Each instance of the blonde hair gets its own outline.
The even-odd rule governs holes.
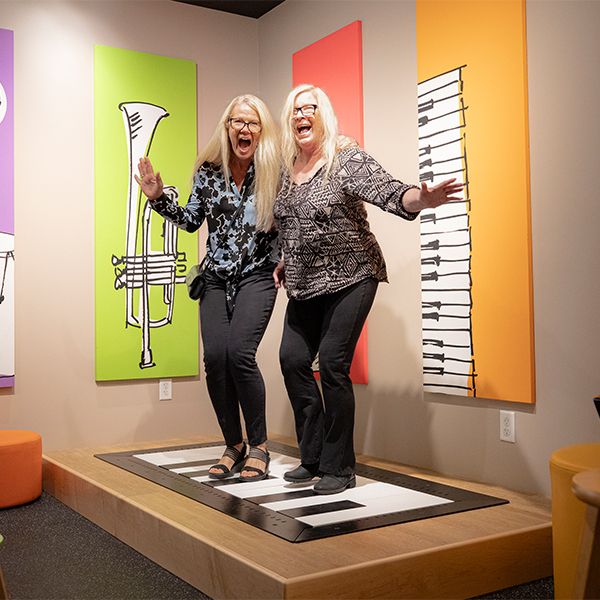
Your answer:
[[[204,148],[200,151],[194,166],[194,175],[205,162],[220,165],[223,172],[227,188],[229,190],[231,146],[228,131],[228,122],[234,108],[238,105],[245,104],[257,113],[262,126],[261,132],[257,147],[253,158],[255,170],[254,190],[256,206],[257,222],[257,230],[269,231],[273,226],[273,206],[278,189],[280,174],[276,126],[265,103],[255,95],[245,94],[234,98],[228,105],[222,115],[212,136]]]
[[[326,180],[332,168],[338,152],[349,147],[357,146],[356,141],[349,137],[340,135],[338,131],[338,122],[330,99],[322,89],[311,84],[302,84],[295,87],[287,96],[281,115],[281,145],[283,166],[288,173],[292,173],[294,161],[298,153],[293,123],[294,105],[297,96],[304,92],[310,92],[314,95],[318,107],[315,118],[319,120],[322,127],[323,133],[320,149],[326,164],[324,181]]]

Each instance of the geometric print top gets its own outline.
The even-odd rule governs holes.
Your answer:
[[[386,265],[379,245],[369,227],[364,201],[408,220],[414,220],[419,214],[406,211],[401,199],[407,190],[416,187],[396,180],[374,159],[360,148],[352,147],[339,151],[328,178],[324,179],[325,165],[308,181],[299,185],[294,183],[288,174],[284,175],[280,192],[275,202],[274,213],[279,229],[279,241],[285,264],[285,280],[287,293],[290,298],[302,300],[338,291],[371,276],[379,281],[387,281]]]
[[[244,276],[265,265],[278,262],[277,232],[274,228],[271,232],[256,231],[256,213],[254,189],[255,164],[251,163],[240,191],[231,176],[229,183],[230,190],[226,187],[224,175],[220,165],[205,162],[195,174],[192,191],[184,208],[164,194],[151,204],[152,208],[162,216],[180,228],[190,232],[196,231],[206,218],[208,227],[207,255],[212,255],[208,269],[226,281],[228,294],[228,304],[233,302],[239,280]],[[241,213],[237,215],[235,223],[229,228],[230,221],[241,202],[245,203]]]

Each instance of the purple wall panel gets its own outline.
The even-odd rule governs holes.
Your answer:
[[[0,29],[0,387],[14,387],[14,375],[14,127],[13,92],[14,78],[13,31]]]
[[[14,138],[13,85],[14,78],[13,71],[13,31],[0,29],[0,84],[5,92],[0,91],[0,100],[5,106],[0,105],[0,232],[14,234],[14,205],[13,200],[14,182],[13,177],[14,169],[13,142]]]

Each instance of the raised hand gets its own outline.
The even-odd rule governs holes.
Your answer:
[[[451,178],[429,188],[425,182],[422,182],[418,200],[421,206],[419,210],[427,208],[435,208],[449,201],[456,200],[462,200],[462,198],[454,195],[463,191],[464,184],[460,183],[454,183],[457,178]]]
[[[158,199],[163,193],[164,186],[159,172],[154,173],[152,165],[148,157],[141,157],[138,164],[138,169],[140,177],[134,175],[135,179],[145,196],[151,201]]]

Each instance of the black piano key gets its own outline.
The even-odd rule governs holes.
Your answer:
[[[258,496],[248,497],[245,498],[246,500],[256,504],[264,504],[277,501],[295,499],[316,496],[315,491],[311,488],[287,492],[267,494]]]
[[[212,487],[218,487],[236,484],[240,484],[243,483],[248,484],[251,482],[243,482],[238,475],[234,477],[221,480],[215,480],[207,481],[203,482],[203,483]],[[264,481],[268,479],[275,479],[275,477],[269,475],[260,481]]]
[[[209,469],[205,469],[203,470],[199,470],[181,473],[177,474],[185,477],[190,478],[196,477],[205,476],[209,475]]]
[[[216,457],[207,459],[183,462],[172,463],[160,465],[160,467],[165,469],[170,470],[177,468],[213,465],[217,463],[220,459],[220,456],[214,456]]]
[[[346,510],[356,508],[364,507],[366,505],[347,500],[340,501],[315,505],[295,508],[279,511],[282,514],[286,516],[296,518],[300,517]]]

